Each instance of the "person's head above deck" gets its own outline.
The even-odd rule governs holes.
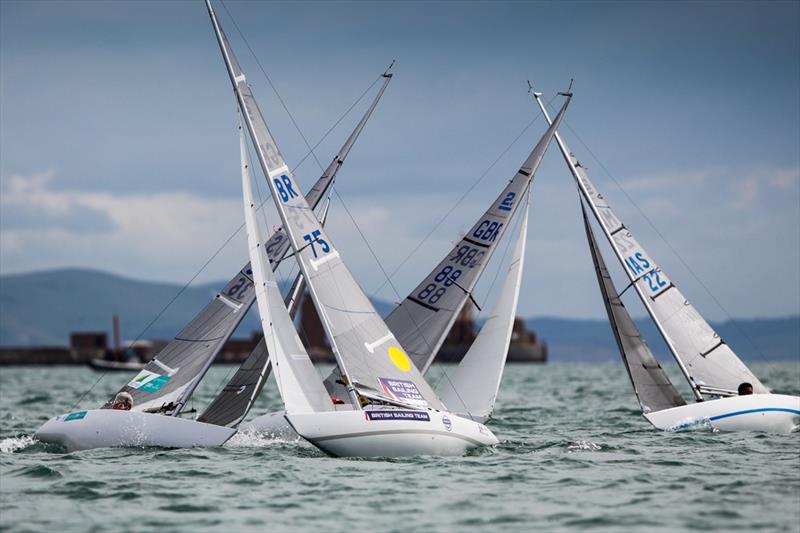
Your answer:
[[[743,395],[749,395],[753,394],[753,385],[747,382],[743,382],[745,383],[741,383],[738,387],[738,393],[740,396]]]
[[[133,399],[131,395],[127,392],[121,392],[116,395],[111,409],[120,410],[131,410],[133,403]]]

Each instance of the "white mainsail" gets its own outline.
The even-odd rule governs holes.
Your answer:
[[[505,188],[492,205],[465,235],[430,273],[390,314],[386,319],[387,324],[405,348],[416,365],[424,374],[430,366],[463,307],[471,297],[472,292],[498,245],[526,190],[529,186],[556,130],[569,104],[572,95],[568,95],[555,120],[555,125],[549,127]]]
[[[244,75],[221,29],[209,1],[206,1],[235,92],[260,163],[268,182],[277,208],[322,323],[330,339],[339,368],[348,387],[353,405],[359,408],[364,396],[410,407],[431,407],[439,409],[444,407],[402,348],[340,258],[339,253],[312,211],[283,158],[267,126]]]
[[[625,307],[607,269],[601,252],[594,237],[583,200],[580,201],[586,235],[595,267],[596,275],[612,330],[625,366],[641,408],[644,413],[685,405],[685,401],[670,380],[642,337],[638,328]]]
[[[237,371],[199,417],[198,421],[231,427],[236,427],[246,415],[261,391],[269,374],[268,355],[263,337]],[[330,189],[335,181],[338,172],[344,163],[354,144],[365,127],[392,78],[392,74],[387,71],[382,75],[383,83],[370,105],[356,126],[324,172],[311,189],[306,197],[310,205],[315,208]],[[272,268],[276,268],[290,247],[283,231],[278,229],[271,237],[266,246]],[[297,300],[305,287],[303,275],[299,273],[285,301],[291,317],[299,302]],[[249,297],[240,311],[243,315],[251,305],[255,298],[253,291],[248,291]],[[323,225],[330,203],[329,199],[319,217]],[[243,271],[250,272],[249,263]]]
[[[298,335],[284,302],[268,261],[256,217],[256,209],[251,190],[248,159],[244,132],[240,124],[240,146],[243,195],[249,254],[252,268],[257,303],[266,346],[272,362],[279,390],[287,413],[294,414],[320,412],[332,409],[331,401]],[[266,372],[266,364],[262,371]]]
[[[735,394],[739,384],[746,382],[751,383],[756,394],[770,392],[736,355],[695,309],[656,263],[644,250],[614,212],[590,180],[587,173],[558,133],[555,137],[564,158],[576,181],[582,195],[586,200],[613,249],[631,283],[665,340],[690,384],[697,399],[701,400],[703,393]],[[533,94],[546,119],[550,121],[549,115],[538,93]]]
[[[511,339],[518,301],[523,270],[528,221],[529,190],[522,221],[514,252],[503,287],[493,309],[473,343],[457,367],[453,375],[445,378],[439,393],[442,400],[450,409],[482,423],[491,417],[501,380]]]

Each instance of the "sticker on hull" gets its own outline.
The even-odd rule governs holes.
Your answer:
[[[427,412],[417,411],[380,410],[382,411],[365,411],[366,419],[371,421],[392,420],[398,420],[421,421],[430,422],[430,417]]]
[[[395,379],[379,377],[378,380],[382,390],[391,398],[399,402],[422,407],[427,407],[428,403],[422,395],[415,384],[409,380]]]

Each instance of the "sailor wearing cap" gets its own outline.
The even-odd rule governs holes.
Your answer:
[[[133,403],[133,399],[131,395],[127,392],[121,392],[116,395],[111,409],[120,410],[131,410]]]

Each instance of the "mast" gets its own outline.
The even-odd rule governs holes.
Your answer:
[[[278,176],[285,172],[288,177],[290,172],[273,140],[248,84],[245,76],[231,50],[230,46],[213,9],[210,0],[206,0],[206,4],[220,49],[235,93],[238,105],[251,139],[255,147],[258,160],[272,188],[271,182],[273,175]],[[352,384],[344,362],[337,349],[333,350],[343,376],[348,382],[348,389],[354,406],[360,406],[358,395]],[[254,124],[253,116],[258,116],[259,124]],[[285,215],[281,213],[282,221],[286,227]],[[322,321],[327,321],[323,313],[319,313]],[[309,283],[309,290],[313,293],[314,289]]]
[[[681,371],[688,383],[697,401],[703,401],[703,397],[685,365],[679,355],[677,350],[653,309],[648,299],[637,282],[638,278],[634,277],[621,253],[613,243],[611,247],[634,288],[671,352]],[[581,179],[579,173],[565,144],[558,132],[554,135],[563,156],[578,186],[581,193],[586,199],[596,219],[601,222],[602,218],[585,185]],[[532,90],[532,95],[539,106],[546,120],[551,123],[549,115],[541,99],[541,94]],[[610,242],[612,238],[602,223],[600,225]]]

